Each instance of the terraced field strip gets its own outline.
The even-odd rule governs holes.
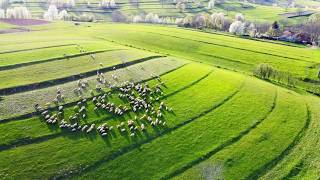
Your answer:
[[[141,51],[141,52],[130,50],[132,51],[128,51],[109,52],[98,54],[96,56],[96,60],[90,59],[90,56],[84,56],[62,61],[57,61],[34,65],[11,70],[4,71],[0,71],[0,78],[4,80],[0,82],[0,95],[6,95],[36,89],[42,88],[58,84],[61,84],[72,81],[95,75],[97,70],[104,72],[110,71],[114,68],[123,68],[128,66],[146,61],[157,58],[164,57],[154,54],[146,53]],[[103,63],[103,67],[99,66],[99,63]]]
[[[27,119],[23,120],[23,121],[0,124],[0,130],[11,129],[13,130],[9,133],[3,134],[1,138],[0,151],[9,149],[15,147],[35,143],[42,142],[46,140],[55,138],[67,133],[68,132],[63,131],[60,129],[46,125],[39,117],[33,117],[35,118]],[[198,83],[202,80],[206,78],[212,72],[208,70],[212,69],[207,66],[192,64],[193,65],[188,65],[182,68],[161,76],[162,79],[167,82],[167,86],[170,86],[170,89],[164,89],[164,98],[167,98],[192,86]],[[90,102],[88,105],[88,119],[85,120],[85,123],[101,123],[107,120],[120,119],[110,115],[110,114],[98,115],[93,112],[94,105]],[[67,117],[73,113],[72,107],[65,110],[65,116]],[[112,102],[121,103],[121,100],[116,96],[108,99],[112,101]],[[198,68],[198,71],[189,76],[187,72],[194,68]],[[156,82],[151,79],[150,85]],[[27,127],[33,127],[31,128],[25,128]]]
[[[320,131],[320,125],[318,120],[320,116],[317,109],[319,105],[318,97],[309,96],[304,98],[307,102],[309,109],[311,113],[311,121],[309,127],[305,132],[305,135],[301,139],[299,143],[291,150],[291,152],[278,162],[276,166],[268,171],[265,175],[264,175],[259,179],[294,179],[292,178],[299,179],[317,179],[320,175],[320,164],[318,151],[313,150],[315,149],[319,149],[320,143],[318,135]]]
[[[74,46],[78,46],[78,44],[61,44],[59,45],[48,46],[40,47],[33,48],[23,49],[8,51],[0,51],[0,54],[8,54],[20,52],[29,51],[39,50],[53,48],[59,47]]]
[[[146,31],[146,33],[157,34],[161,36],[165,36],[180,39],[186,40],[211,45],[218,46],[222,47],[227,48],[244,51],[247,52],[260,54],[274,57],[287,59],[290,60],[301,61],[311,63],[317,63],[317,62],[303,59],[280,55],[281,54],[276,54],[268,52],[259,51],[250,49],[242,48],[239,45],[238,47],[226,45],[226,43],[222,44],[221,42],[221,44],[209,41],[212,39],[210,39],[206,41],[197,39],[187,38],[185,36],[173,35],[162,33],[150,32]]]
[[[98,160],[118,152],[118,150],[129,146],[131,147],[140,142],[145,141],[152,137],[156,136],[166,129],[158,128],[153,129],[148,127],[147,133],[143,134],[139,134],[137,138],[132,138],[119,134],[117,130],[115,134],[108,138],[100,138],[93,134],[88,136],[74,135],[68,135],[41,143],[0,152],[1,168],[0,175],[15,177],[47,177],[55,175],[62,175],[69,170],[80,169],[84,166],[92,164]],[[191,118],[201,114],[212,107],[215,101],[217,104],[230,95],[235,93],[242,81],[243,77],[232,73],[217,70],[207,78],[195,85],[185,90],[166,99],[165,102],[174,109],[174,114],[168,113],[164,115],[167,123],[167,127],[171,128],[186,121]],[[209,98],[211,101],[206,101],[194,107],[194,101],[202,101]],[[196,94],[194,93],[197,88],[204,89]],[[109,121],[110,126],[120,122]],[[16,161],[20,161],[19,165],[12,166]],[[37,151],[32,151],[32,149],[37,149]],[[31,173],[36,171],[38,173]]]
[[[48,107],[47,103],[50,102],[50,107],[54,107],[58,106],[52,102],[52,99],[56,98],[56,91],[58,87],[62,90],[66,100],[62,103],[66,106],[70,103],[77,101],[80,99],[78,95],[73,92],[74,88],[78,87],[77,82],[73,81],[68,83],[56,85],[41,89],[5,96],[3,96],[0,105],[0,123],[10,121],[10,119],[22,119],[30,117],[34,114],[34,107],[29,105],[39,104],[43,107]],[[166,74],[183,67],[184,65],[190,62],[174,58],[164,57],[166,58],[158,58],[147,61],[115,70],[104,73],[105,78],[111,83],[117,86],[121,86],[121,83],[125,82],[125,81],[142,82],[149,80],[156,75],[162,75]],[[92,97],[89,89],[95,88],[97,82],[96,80],[96,76],[91,76],[81,80],[87,80],[89,86],[87,90],[82,93],[82,98],[88,98]],[[115,73],[118,77],[118,79],[114,80],[111,75]],[[104,91],[108,91],[108,88],[104,88],[103,87]],[[94,91],[94,95],[95,94],[99,93]]]
[[[163,33],[161,30],[157,31],[152,26],[138,29],[142,26],[138,26],[135,32],[131,31],[128,26],[124,27],[119,24],[119,31],[115,32],[108,32],[108,34],[101,32],[105,38],[124,44],[132,44],[136,47],[157,51],[161,51],[163,54],[168,53],[181,58],[189,58],[204,62],[209,63],[231,69],[243,70],[251,73],[253,68],[260,63],[267,63],[282,71],[291,73],[303,77],[307,76],[305,72],[307,67],[312,67],[319,62],[315,60],[320,54],[316,51],[308,50],[302,51],[312,58],[295,58],[298,60],[293,60],[294,57],[286,55],[285,56],[279,52],[271,52],[266,50],[267,48],[261,51],[253,50],[257,52],[251,52],[247,49],[241,50],[241,46],[235,44],[231,47],[223,47],[226,45],[220,45],[223,43],[217,43],[206,40],[210,43],[220,44],[218,45],[220,46],[197,42],[197,41],[206,42],[205,40],[197,39],[199,40],[190,41],[188,36],[184,35],[182,30],[178,31],[183,39],[179,39],[171,37],[173,35],[159,37],[158,33]],[[225,59],[231,59],[251,64],[253,65],[250,67],[235,63],[230,63],[229,61]],[[316,78],[316,69],[310,69],[311,78]],[[215,58],[208,58],[208,56],[204,56],[201,54],[211,54],[217,57],[223,57],[224,59]],[[268,43],[262,43],[257,45],[269,47]],[[294,48],[290,47],[289,51],[298,50],[300,51],[300,48]],[[285,46],[281,47],[278,48],[284,51],[289,48]],[[258,49],[259,46],[255,47],[250,46],[251,49]],[[154,31],[148,31],[156,33],[145,33],[150,29]],[[169,45],[164,42],[171,42]],[[237,43],[237,38],[233,38],[234,39]],[[154,39],[158,41],[150,41]],[[250,40],[244,40],[246,41],[251,42]],[[210,35],[207,39],[209,39]]]
[[[198,157],[201,157],[213,147],[219,147],[220,144],[239,135],[253,123],[259,122],[273,109],[274,103],[274,98],[275,94],[272,86],[264,84],[259,86],[249,81],[247,81],[241,91],[234,96],[230,96],[219,105],[199,117],[195,120],[151,142],[133,150],[111,161],[106,162],[80,177],[84,179],[96,177],[97,174],[106,175],[111,179],[120,178],[134,179],[136,177],[143,179],[147,178],[158,179],[165,176],[165,179],[169,178],[167,175],[184,166]],[[258,98],[249,98],[258,94]],[[267,105],[260,109],[260,104]]]
[[[304,60],[307,60],[315,56],[313,55],[318,53],[313,50],[309,49],[295,46],[294,47],[290,46],[286,47],[285,44],[276,44],[272,42],[251,40],[240,38],[239,37],[227,34],[211,32],[209,33],[199,31],[190,29],[185,29],[170,27],[172,28],[166,28],[160,27],[161,31],[160,32],[164,34],[182,37],[194,40],[198,40],[210,43],[214,43],[219,45],[226,46],[233,48],[239,48],[245,50],[270,54],[272,55],[285,57]],[[182,29],[184,33],[181,33]]]
[[[44,47],[40,45],[49,45],[40,43],[39,42],[40,48],[36,42],[33,44],[28,44],[25,46],[35,47],[27,50],[22,50],[18,47],[20,47],[20,43],[10,47],[13,49],[10,53],[4,54],[0,54],[0,66],[2,71],[6,67],[15,67],[14,65],[22,64],[26,63],[26,64],[30,63],[31,64],[37,62],[44,61],[50,59],[59,59],[75,57],[84,54],[92,52],[92,53],[101,51],[106,50],[119,49],[123,49],[123,47],[113,44],[95,40],[81,41],[74,40],[73,42],[76,43],[69,46],[59,45],[47,46],[48,48]],[[65,42],[66,44],[70,41],[62,41],[61,43]],[[53,41],[52,44],[56,44]]]
[[[29,66],[37,64],[45,63],[55,61],[62,60],[66,60],[70,58],[75,58],[83,56],[94,55],[101,53],[116,51],[126,50],[124,49],[111,49],[109,50],[103,50],[93,51],[82,53],[75,54],[69,55],[64,55],[64,56],[47,59],[33,61],[31,62],[27,62],[16,64],[4,66],[0,66],[0,71],[13,69],[21,67]],[[0,63],[1,61],[1,56],[0,58]]]
[[[293,144],[309,120],[308,113],[304,101],[301,96],[280,88],[278,94],[278,101],[275,109],[266,119],[247,135],[242,138],[235,144],[224,149],[200,164],[193,167],[177,177],[177,179],[183,179],[187,177],[191,179],[201,178],[205,173],[203,172],[205,167],[212,168],[216,166],[220,167],[221,172],[220,173],[222,177],[227,178],[237,177],[241,179],[259,178],[255,176],[259,174],[261,169],[267,168],[267,165],[279,158],[283,152]]]

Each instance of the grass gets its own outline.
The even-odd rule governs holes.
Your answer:
[[[52,101],[55,97],[57,88],[61,88],[66,99],[65,99],[64,103],[68,103],[73,102],[79,100],[79,96],[73,93],[73,89],[77,87],[77,82],[73,81],[72,82],[56,85],[41,89],[19,93],[3,96],[0,106],[0,119],[3,119],[17,116],[32,112],[34,111],[34,107],[29,104],[38,104],[42,106],[42,107],[46,107],[48,102],[51,103],[50,106],[55,106]],[[104,73],[105,77],[109,79],[110,82],[119,85],[123,82],[128,80],[136,82],[147,79],[151,78],[155,75],[160,75],[181,66],[187,62],[173,58],[157,58],[144,62],[129,66],[126,68],[108,72]],[[96,83],[96,76],[92,76],[82,79],[88,81],[90,87],[95,87]],[[89,90],[82,92],[82,98],[88,98],[91,96]],[[112,74],[116,73],[118,77],[118,81],[112,80]]]
[[[195,177],[203,175],[202,171],[204,166],[221,166],[222,176],[226,178],[238,177],[242,179],[253,178],[260,173],[261,168],[266,171],[265,165],[277,159],[288,146],[293,142],[295,138],[308,121],[308,117],[305,104],[302,98],[292,94],[283,90],[279,90],[277,104],[275,110],[269,115],[267,119],[251,132],[240,140],[240,141],[216,154],[209,159],[187,171],[178,178],[182,179],[193,176]]]
[[[320,167],[317,148],[319,148],[318,98],[297,90],[300,94],[240,73],[252,74],[252,69],[261,63],[267,63],[281,71],[292,73],[296,79],[310,78],[315,79],[320,56],[320,51],[300,46],[295,46],[238,38],[229,34],[200,32],[195,30],[151,25],[84,23],[78,26],[71,23],[57,22],[45,25],[30,27],[33,31],[22,33],[0,35],[0,59],[5,59],[0,66],[12,68],[0,71],[0,89],[38,85],[30,89],[23,89],[17,93],[5,94],[0,99],[0,175],[3,179],[70,178],[90,179],[107,177],[111,179],[133,179],[139,177],[143,179],[176,178],[195,179],[213,175],[231,179],[261,178],[266,179],[294,178],[317,179]],[[159,82],[150,79],[159,74],[166,84],[163,102],[174,109],[174,113],[163,113],[168,126],[152,128],[148,124],[146,133],[139,132],[135,138],[115,131],[107,137],[103,138],[97,133],[88,134],[67,132],[56,127],[47,125],[36,116],[17,117],[22,114],[34,112],[33,105],[37,102],[43,106],[54,99],[58,85],[63,90],[66,97],[65,113],[67,117],[73,114],[72,104],[80,99],[71,92],[76,87],[76,80],[80,78],[88,80],[91,88],[96,86],[95,73],[101,61],[105,69],[124,61],[139,62],[117,70],[107,69],[104,76],[119,87],[123,81],[147,81],[151,87]],[[88,118],[80,120],[82,124],[96,123],[98,125],[106,121],[112,126],[133,118],[136,114],[131,112],[120,118],[108,113],[93,113],[93,104],[88,102]],[[77,46],[82,46],[88,51],[116,49],[115,51],[97,53],[95,62],[87,55],[77,57],[51,60],[64,54],[77,54]],[[115,94],[107,100],[118,104],[125,104]],[[144,6],[156,9],[158,5],[146,2]],[[67,82],[59,82],[58,79],[77,77]],[[118,81],[112,80],[112,73],[120,76]],[[136,60],[151,56],[159,57],[141,61]],[[83,97],[90,98],[90,92],[85,90]],[[45,87],[38,84],[52,82]],[[80,73],[88,75],[81,77],[75,76]],[[57,47],[67,44],[76,44],[71,46]],[[137,119],[137,124],[146,122]],[[51,103],[51,107],[57,106]],[[105,91],[111,90],[106,87]]]
[[[59,174],[74,168],[78,169],[82,167],[82,164],[91,164],[102,158],[116,153],[119,148],[122,148],[134,143],[142,142],[158,134],[163,130],[148,128],[148,133],[140,136],[136,139],[133,139],[120,135],[117,131],[112,138],[104,139],[95,136],[88,136],[84,138],[78,135],[69,135],[50,140],[45,142],[6,151],[0,152],[1,163],[0,174],[6,178],[9,173],[11,177],[20,177],[28,175],[32,179],[32,175],[46,177]],[[241,84],[241,80],[243,77],[217,70],[217,71],[204,80],[193,86],[179,93],[167,98],[165,102],[174,109],[175,115],[170,114],[166,114],[165,118],[168,128],[174,127],[176,125],[183,122],[197,114],[201,113],[205,109],[210,108],[212,104],[217,103],[233,92]],[[211,99],[211,101],[205,101],[197,106],[192,108],[190,108],[194,101],[194,99],[200,100]],[[204,87],[209,87],[196,94],[194,94],[194,90]],[[12,166],[17,161],[23,161],[17,166]],[[109,123],[114,125],[118,123],[118,121],[110,121]],[[89,158],[86,154],[88,153],[94,155]],[[35,148],[39,150],[31,152],[30,150]],[[31,168],[30,164],[36,165],[39,167],[32,166]],[[215,76],[219,76],[221,78],[215,78]],[[193,97],[193,99],[187,98],[185,97]],[[27,158],[27,161],[21,160]],[[14,155],[15,159],[11,159]],[[25,167],[24,171],[21,167]],[[37,171],[34,173],[31,171]]]
[[[124,155],[109,162],[104,163],[81,177],[83,179],[98,178],[102,175],[108,175],[109,178],[114,179],[120,178],[133,179],[137,177],[141,179],[158,179],[166,177],[171,173],[189,163],[194,159],[201,157],[209,151],[217,147],[237,135],[256,121],[264,117],[270,110],[273,103],[274,88],[264,84],[254,83],[248,80],[240,92],[233,97],[218,108],[190,123],[170,133]],[[258,95],[260,98],[250,99],[250,97]]]
[[[61,133],[61,130],[56,128],[45,128],[48,126],[42,122],[40,118],[36,117],[31,118],[22,121],[14,121],[7,123],[0,124],[0,131],[4,132],[8,127],[13,130],[5,134],[1,138],[1,145],[9,145],[13,142],[18,140],[38,138],[38,137],[51,135],[57,133]],[[210,69],[208,67],[195,64],[190,64],[161,77],[171,89],[164,89],[165,96],[169,94],[176,91],[192,82],[196,81],[208,73]],[[88,117],[85,121],[85,123],[90,123],[98,120],[99,119],[110,119],[112,116],[109,114],[97,114],[93,112],[94,105],[90,102],[88,105]],[[64,116],[67,117],[74,114],[73,107],[65,109]],[[186,76],[189,71],[194,68],[198,68],[200,70],[190,76]],[[108,99],[118,104],[122,101],[116,96],[114,97]],[[155,84],[152,80],[149,84]],[[25,128],[29,126],[34,128]]]
[[[88,52],[103,50],[121,49],[119,48],[121,47],[114,47],[114,45],[106,43],[92,42],[94,43],[84,43],[80,45],[78,44],[66,44],[56,45],[59,47],[37,47],[40,49],[32,49],[19,52],[10,53],[10,51],[1,55],[0,60],[0,67],[5,66],[18,64],[23,63],[37,62],[50,59],[60,58],[64,58],[65,56],[80,55],[81,55],[80,48],[82,48]]]
[[[311,121],[309,129],[306,131],[305,135],[301,140],[299,144],[281,161],[271,170],[264,175],[261,179],[269,179],[271,178],[276,179],[287,178],[308,179],[316,179],[320,175],[319,166],[319,158],[317,153],[314,149],[320,148],[319,147],[318,135],[319,131],[319,122],[317,119],[319,118],[319,114],[316,109],[318,105],[318,99],[314,97],[310,96],[306,98],[308,101],[308,105],[311,112]]]
[[[30,84],[62,78],[83,73],[90,71],[97,70],[101,68],[99,64],[102,63],[104,67],[112,66],[126,62],[134,61],[142,58],[154,55],[149,53],[134,50],[120,50],[113,52],[108,52],[96,54],[95,60],[91,59],[90,55],[83,56],[44,63],[38,64],[33,65],[5,71],[0,71],[0,78],[4,80],[0,82],[1,89],[13,87]]]

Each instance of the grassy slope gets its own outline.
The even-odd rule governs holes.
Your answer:
[[[94,70],[97,70],[101,68],[99,64],[102,63],[104,67],[113,66],[117,64],[121,64],[124,62],[128,62],[138,60],[142,58],[147,57],[154,55],[154,54],[133,50],[121,50],[117,51],[107,52],[96,54],[95,60],[91,59],[89,55],[55,61],[33,65],[4,71],[0,71],[0,78],[3,79],[0,83],[0,88],[6,88],[29,84],[41,82],[56,79],[70,76]]]
[[[94,42],[93,40],[93,42],[77,44],[61,44],[60,43],[61,47],[36,47],[33,48],[43,48],[41,49],[30,50],[20,51],[22,52],[9,53],[1,54],[0,61],[0,67],[3,66],[11,65],[15,64],[31,62],[36,62],[49,59],[58,58],[62,58],[66,55],[68,56],[72,55],[81,54],[80,50],[80,46],[82,48],[88,52],[102,50],[106,50],[119,49],[122,47],[118,46],[113,45],[115,44],[108,43]]]
[[[79,96],[73,93],[73,89],[77,87],[77,82],[73,81],[71,82],[40,89],[4,96],[2,96],[2,100],[0,106],[0,119],[8,118],[27,113],[33,112],[34,108],[29,104],[39,104],[43,107],[48,106],[45,104],[50,103],[50,106],[56,106],[52,101],[56,96],[56,91],[58,87],[63,90],[63,94],[65,98],[64,104],[65,103],[73,102],[79,100]],[[166,58],[160,58],[154,59],[144,62],[132,65],[124,69],[120,69],[104,73],[104,76],[112,83],[119,85],[123,82],[128,80],[136,82],[151,78],[155,75],[159,75],[176,68],[181,66],[188,61],[177,60],[176,58]],[[82,80],[87,80],[90,87],[94,88],[96,84],[96,76],[92,76],[87,78],[83,78]],[[89,90],[82,92],[82,97],[87,98],[91,96]],[[118,77],[117,81],[112,78],[112,74],[116,74]]]
[[[309,128],[306,132],[304,137],[302,138],[300,143],[281,161],[274,168],[264,175],[261,179],[277,179],[286,178],[307,179],[317,179],[320,175],[320,164],[317,162],[320,162],[319,155],[317,150],[314,149],[320,149],[319,137],[320,125],[318,120],[320,115],[317,109],[319,105],[318,98],[310,96],[306,98],[308,101],[308,105],[310,109],[311,113],[311,122]]]
[[[271,109],[274,99],[275,92],[274,87],[263,83],[248,80],[240,92],[221,106],[189,124],[186,125],[173,132],[142,146],[139,148],[112,161],[104,163],[83,176],[82,179],[98,178],[105,175],[112,179],[122,178],[129,179],[135,179],[137,176],[140,179],[157,179],[165,177],[170,174],[196,159],[201,157],[210,151],[219,147],[238,135],[257,121],[264,118],[268,114]]]
[[[306,67],[314,66],[318,63],[318,59],[320,55],[319,51],[300,48],[277,45],[271,43],[259,42],[222,36],[220,35],[209,34],[194,32],[190,32],[185,30],[173,28],[157,28],[153,26],[142,26],[130,25],[128,26],[118,25],[118,31],[110,31],[103,36],[107,39],[113,39],[114,41],[139,47],[156,50],[165,53],[169,53],[176,56],[192,59],[221,66],[244,71],[251,72],[256,65],[264,62],[268,63],[282,71],[289,72],[301,77],[305,77]],[[304,53],[294,59],[292,55],[286,56],[286,51],[293,52],[293,51]],[[310,74],[311,78],[316,78],[316,69],[311,69]],[[206,41],[204,42],[191,41],[188,39],[195,39],[191,37],[197,37],[197,40]],[[170,34],[170,36],[158,35],[158,33]],[[172,33],[179,37],[172,37]],[[171,42],[169,45],[164,42]],[[132,27],[136,27],[134,31]],[[151,33],[144,33],[147,31]]]
[[[1,145],[10,145],[12,142],[23,139],[40,137],[43,136],[59,132],[62,130],[55,128],[46,128],[47,125],[41,122],[39,118],[35,117],[35,118],[26,119],[22,121],[13,121],[8,123],[0,124],[0,131],[3,132],[8,128],[12,129],[12,131],[1,135]],[[190,64],[185,66],[166,75],[162,76],[162,78],[167,84],[167,86],[170,86],[170,89],[164,89],[164,93],[168,94],[178,90],[178,89],[187,85],[201,78],[209,72],[210,72],[210,68],[203,66],[195,64]],[[85,123],[89,123],[95,121],[99,119],[110,119],[111,115],[109,114],[97,114],[93,112],[94,105],[90,102],[88,105],[88,117],[85,121]],[[73,114],[73,108],[71,107],[67,109],[66,108],[64,113],[66,118]],[[114,101],[118,103],[122,103],[117,96],[110,99],[110,101]],[[195,67],[199,70],[191,75],[187,74]],[[32,128],[24,128],[27,126],[34,127]],[[154,83],[152,80],[150,83]]]
[[[88,40],[94,39],[98,33],[104,33],[103,38],[116,40],[116,43],[129,44],[154,51],[173,54],[177,56],[222,66],[228,68],[250,72],[255,63],[266,60],[282,70],[290,70],[298,76],[305,76],[303,69],[313,63],[318,63],[319,51],[271,44],[218,35],[214,35],[171,28],[135,25],[98,25],[94,27],[75,27],[57,23],[55,30],[44,30],[40,32],[32,32],[27,36],[23,33],[12,35],[1,35],[0,46],[6,51],[12,49],[23,49],[28,46],[37,47],[63,42],[72,42],[71,39]],[[17,177],[23,174],[38,176],[36,174],[48,176],[59,173],[57,170],[65,168],[70,169],[77,169],[85,164],[91,165],[112,155],[117,155],[116,149],[131,144],[131,140],[124,137],[119,136],[111,141],[103,141],[100,137],[90,136],[86,138],[71,134],[65,134],[64,136],[41,143],[0,152],[0,158],[2,163],[0,173],[4,178],[12,175]],[[250,170],[261,167],[279,154],[292,140],[303,125],[305,118],[304,105],[300,98],[294,94],[290,100],[286,97],[281,99],[293,106],[297,115],[290,119],[285,126],[292,127],[284,130],[283,126],[274,128],[275,135],[263,135],[269,133],[268,128],[259,129],[260,126],[235,144],[223,150],[217,154],[224,162],[229,155],[239,161],[231,162],[231,166],[225,171],[227,177],[233,176],[233,169],[238,170],[245,175],[250,174],[244,167]],[[311,125],[314,129],[309,129],[299,145],[289,152],[289,156],[280,158],[280,164],[270,171],[265,177],[291,177],[295,176],[309,178],[318,177],[319,171],[318,154],[314,149],[319,146],[317,134],[319,129],[317,121],[318,114],[316,113],[318,105],[318,98],[307,98],[310,108],[313,113]],[[188,89],[169,98],[168,101],[175,105],[181,119],[174,118],[168,115],[169,120],[175,119],[176,123],[183,122],[190,116],[200,114],[200,109],[192,102],[185,102],[183,98],[194,95],[194,91]],[[272,154],[272,156],[264,157],[259,161],[255,162],[256,168],[245,162],[252,159],[246,154],[251,152],[243,146],[251,146],[253,150],[261,146],[268,145],[276,139],[285,142],[285,146],[280,145],[273,148],[259,148],[262,154]],[[27,131],[8,134],[6,143],[13,142],[17,139],[30,136],[37,137],[43,135],[35,133],[32,124],[25,125],[22,120],[20,125],[13,123],[12,125]],[[209,103],[205,97],[215,95],[207,89],[208,84],[195,88],[205,90],[197,100]],[[272,127],[279,122],[274,117],[260,125],[264,127]],[[237,58],[237,53],[231,54],[238,47],[247,49],[238,52],[244,55],[239,62],[231,61]],[[105,150],[105,145],[114,147],[105,155],[101,150]],[[255,140],[261,138],[268,140],[255,145]],[[50,37],[56,33],[65,33],[56,39]],[[46,134],[54,132],[49,129],[40,129]],[[239,160],[238,151],[243,152],[244,158]],[[232,46],[231,48],[214,45],[208,43]],[[288,57],[288,61],[281,60],[280,55]],[[193,41],[189,39],[207,41],[206,43]],[[286,114],[286,111],[279,111],[279,116]],[[189,81],[188,77],[189,73],[186,73],[185,83]],[[275,136],[276,134],[280,135],[287,132],[288,136]],[[208,108],[210,104],[201,104],[201,106]],[[111,123],[116,123],[119,119],[112,119]],[[259,51],[258,56],[256,52],[246,52],[249,50]],[[292,60],[291,57],[298,57],[300,60]],[[3,124],[3,133],[8,128]],[[177,124],[173,123],[169,126],[175,128]],[[133,30],[137,30],[138,34],[132,34]],[[284,66],[291,62],[290,68]],[[47,128],[45,124],[37,125]],[[169,37],[173,35],[183,38]],[[176,78],[175,84],[181,80]],[[102,162],[101,169],[106,166]],[[36,28],[46,29],[46,26]],[[271,56],[262,53],[271,53]],[[85,149],[84,153],[78,150]],[[165,35],[155,34],[160,32]],[[223,60],[224,57],[232,58]],[[37,157],[39,152],[42,157]],[[192,159],[186,158],[185,162]],[[119,32],[113,32],[114,28]],[[172,92],[170,86],[168,92]],[[285,104],[284,109],[288,109]],[[288,111],[292,109],[291,105]],[[53,155],[55,151],[59,152]],[[194,107],[197,109],[189,109]]]
[[[223,177],[227,178],[238,177],[242,179],[251,178],[255,176],[254,172],[258,171],[266,164],[273,161],[275,159],[294,141],[294,139],[303,128],[308,118],[305,104],[302,98],[294,94],[292,94],[284,90],[279,90],[276,108],[264,122],[263,122],[255,129],[235,144],[225,149],[211,157],[210,159],[194,167],[180,176],[179,178],[183,179],[187,177],[195,179],[199,176],[203,175],[202,169],[203,170],[205,166],[221,166]]]
[[[159,129],[153,129],[148,127],[148,133],[132,139],[126,136],[122,136],[117,131],[112,138],[103,139],[95,135],[87,136],[87,138],[83,138],[79,135],[70,135],[65,137],[61,137],[41,143],[5,151],[0,152],[1,163],[0,174],[5,177],[7,176],[18,177],[24,176],[45,177],[58,173],[60,171],[66,171],[70,169],[79,168],[84,164],[89,165],[102,158],[116,153],[119,148],[127,146],[135,142],[141,142],[158,135],[163,130]],[[206,79],[191,87],[179,93],[167,98],[165,102],[174,109],[175,114],[166,114],[165,118],[168,128],[172,128],[180,123],[182,123],[190,118],[198,115],[204,110],[210,108],[213,104],[218,103],[237,89],[241,82],[242,77],[237,75],[217,70]],[[193,107],[195,98],[199,101],[203,101],[203,103]],[[108,123],[114,125],[120,123],[116,119]],[[194,95],[195,90],[200,88],[204,90]],[[32,149],[38,150],[32,152]],[[193,99],[185,97],[193,97]],[[16,162],[20,162],[18,166]],[[206,99],[212,99],[209,101]]]

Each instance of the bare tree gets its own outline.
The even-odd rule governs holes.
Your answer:
[[[304,32],[310,35],[310,36],[312,43],[317,44],[319,44],[320,34],[320,22],[309,22],[305,23],[303,27],[301,28],[303,28],[303,32]]]

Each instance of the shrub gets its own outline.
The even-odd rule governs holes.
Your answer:
[[[245,23],[244,23],[240,21],[236,21],[234,22],[230,25],[229,32],[237,35],[243,35],[245,32]]]
[[[257,66],[253,73],[254,75],[263,79],[268,79],[272,76],[273,76],[275,71],[273,67],[267,64],[261,64]]]

